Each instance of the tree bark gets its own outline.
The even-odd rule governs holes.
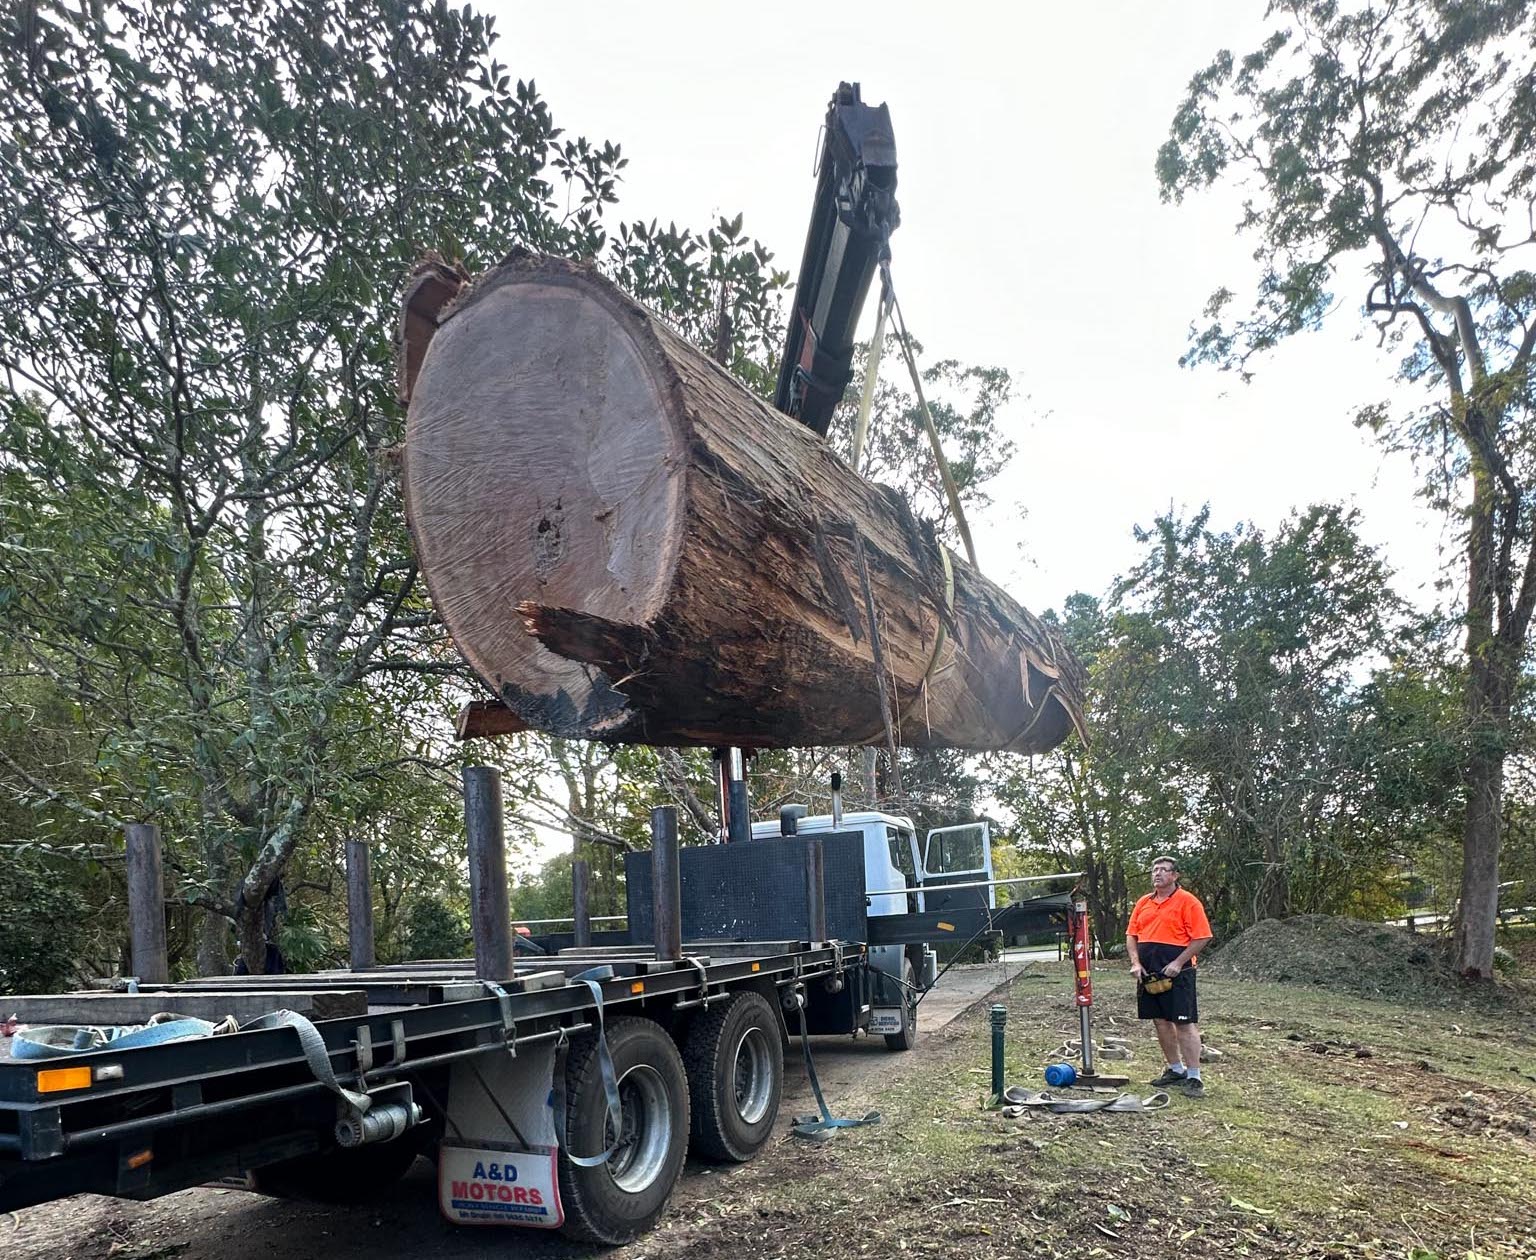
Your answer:
[[[1467,768],[1467,802],[1459,910],[1456,920],[1455,945],[1458,972],[1468,981],[1493,978],[1493,953],[1497,915],[1504,753],[1500,750],[1479,751],[1474,749]]]
[[[815,434],[773,410],[588,267],[518,252],[440,308],[424,351],[420,308],[402,323],[402,390],[410,404],[402,478],[413,543],[436,606],[468,661],[519,720],[561,736],[660,745],[775,747],[884,743],[883,702],[899,744],[1039,753],[1059,743],[1081,719],[1082,671],[1056,633],[958,558],[946,564],[931,525],[916,519],[900,494],[861,480]]]
[[[878,751],[872,746],[866,745],[861,750],[861,775],[865,799],[871,808],[879,808],[879,799],[877,773]]]
[[[1507,753],[1510,704],[1520,653],[1508,651],[1495,628],[1498,583],[1509,576],[1498,572],[1494,534],[1495,490],[1493,473],[1477,449],[1471,449],[1473,492],[1469,513],[1467,552],[1468,564],[1467,654],[1468,662],[1466,803],[1460,895],[1455,922],[1456,966],[1467,980],[1492,979],[1497,914],[1504,764]]]
[[[229,946],[230,922],[225,916],[204,908],[198,908],[196,912],[197,930],[196,964],[198,977],[219,976],[229,973]]]

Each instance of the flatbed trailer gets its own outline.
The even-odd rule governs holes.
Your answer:
[[[368,965],[304,975],[220,976],[159,985],[121,979],[108,989],[68,995],[0,998],[0,1017],[19,1015],[24,1035],[0,1039],[0,1213],[87,1192],[141,1200],[221,1179],[272,1195],[348,1202],[385,1191],[424,1154],[436,1160],[440,1211],[453,1223],[557,1228],[584,1240],[620,1244],[648,1229],[664,1210],[688,1153],[717,1162],[749,1161],[774,1133],[782,1097],[785,1047],[798,1035],[809,1063],[811,1035],[878,1036],[895,1052],[915,1045],[919,1000],[938,974],[932,940],[1027,929],[1065,914],[1065,894],[1003,908],[949,906],[941,913],[872,914],[864,833],[854,830],[755,838],[744,843],[679,847],[675,808],[653,810],[651,850],[626,855],[627,932],[537,937],[515,937],[509,920],[500,815],[474,802],[499,799],[494,770],[465,770],[475,959]],[[98,1047],[71,1044],[75,1031],[112,1024],[139,1029]],[[157,902],[138,921],[164,922]]]
[[[341,1201],[378,1191],[405,1174],[419,1153],[438,1159],[444,1215],[459,1221],[545,1226],[604,1243],[622,1242],[649,1227],[665,1206],[688,1149],[717,1160],[746,1160],[772,1135],[782,1089],[785,1004],[795,1007],[809,986],[838,987],[863,963],[862,949],[800,941],[687,943],[683,959],[663,961],[639,946],[598,948],[527,959],[501,984],[475,980],[472,963],[408,965],[300,976],[228,977],[141,989],[150,1006],[174,1011],[189,998],[252,991],[359,995],[360,1014],[312,1021],[299,1018],[221,1035],[39,1059],[0,1058],[0,1212],[86,1192],[144,1200],[220,1178],[241,1178],[253,1190]],[[611,1053],[621,1121],[611,1120],[599,1046]],[[604,1164],[584,1163],[608,1149]]]

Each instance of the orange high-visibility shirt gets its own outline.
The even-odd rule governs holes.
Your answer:
[[[1139,942],[1161,943],[1183,948],[1192,940],[1212,937],[1212,931],[1203,905],[1197,897],[1181,888],[1177,889],[1160,904],[1151,893],[1141,897],[1134,907],[1127,929],[1128,935],[1136,936]]]

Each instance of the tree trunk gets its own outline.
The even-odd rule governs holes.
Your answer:
[[[1483,751],[1474,750],[1467,769],[1467,803],[1459,911],[1456,921],[1455,945],[1458,970],[1466,980],[1485,979],[1493,977],[1493,954],[1497,916],[1501,814],[1504,762],[1502,749]]]
[[[1467,980],[1491,979],[1497,917],[1503,776],[1507,748],[1510,702],[1521,653],[1508,651],[1495,631],[1496,573],[1494,533],[1495,496],[1491,472],[1475,452],[1472,464],[1473,496],[1469,514],[1467,551],[1468,567],[1467,652],[1469,667],[1467,715],[1466,811],[1463,834],[1463,859],[1459,902],[1455,922],[1456,969]]]
[[[780,747],[885,743],[884,698],[901,744],[1039,753],[1058,744],[1080,720],[1083,672],[1057,635],[963,561],[951,559],[952,585],[931,524],[916,520],[901,495],[861,480],[817,435],[776,412],[587,267],[519,252],[465,289],[437,324],[423,353],[420,302],[403,323],[402,380],[410,405],[402,478],[415,549],[438,610],[466,658],[521,721],[562,736],[661,745]]]
[[[1291,914],[1289,874],[1281,842],[1272,824],[1265,829],[1261,844],[1265,860],[1260,876],[1259,890],[1255,898],[1258,919],[1285,919]]]
[[[196,915],[198,925],[196,952],[197,975],[204,977],[226,975],[229,970],[229,955],[228,944],[230,924],[226,917],[211,910],[197,908]]]

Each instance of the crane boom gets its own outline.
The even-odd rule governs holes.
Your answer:
[[[840,83],[828,107],[811,220],[799,274],[774,401],[776,408],[824,436],[851,377],[854,331],[876,268],[900,219],[895,195],[897,167],[894,139],[888,107],[863,104],[858,84]]]

